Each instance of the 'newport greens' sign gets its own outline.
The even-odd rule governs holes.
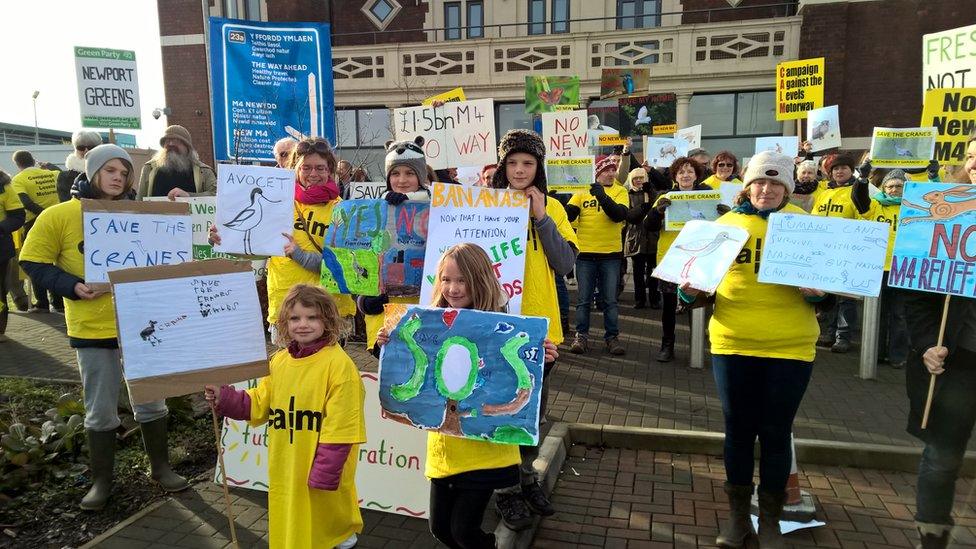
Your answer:
[[[89,47],[74,47],[82,127],[141,129],[139,94],[135,55],[134,51]]]

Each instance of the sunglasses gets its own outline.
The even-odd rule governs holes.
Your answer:
[[[720,162],[715,165],[718,167],[727,167],[731,168],[734,167],[734,163],[722,162]]]
[[[92,149],[94,147],[90,146],[84,145],[80,145],[75,147],[75,150],[80,151],[87,151]]]
[[[332,154],[332,148],[328,141],[321,139],[315,139],[313,140],[304,140],[298,143],[296,147],[296,152],[300,155],[305,155],[313,153],[328,154]]]

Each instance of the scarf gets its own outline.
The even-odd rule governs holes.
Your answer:
[[[893,197],[888,195],[882,191],[878,192],[871,197],[876,201],[885,206],[900,205],[902,202],[902,197]]]
[[[328,338],[324,335],[322,337],[304,346],[300,346],[297,341],[291,341],[288,345],[287,349],[291,357],[298,359],[310,356],[316,353],[329,344]]]
[[[837,183],[832,179],[828,181],[828,188],[832,189],[837,188],[847,187],[852,185],[856,180],[856,178],[852,176],[849,180],[843,183]]]
[[[296,179],[295,185],[295,200],[300,203],[308,205],[317,204],[324,204],[336,199],[339,195],[338,188],[334,180],[329,179],[324,185],[314,185],[307,188],[303,188]]]
[[[808,195],[813,193],[817,189],[819,185],[818,181],[815,180],[810,182],[795,181],[795,187],[794,194]]]
[[[749,200],[746,200],[731,210],[745,215],[757,215],[763,219],[768,219],[770,214],[780,210],[783,206],[778,207],[766,210],[757,210]]]

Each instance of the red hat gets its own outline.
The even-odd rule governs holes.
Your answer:
[[[596,165],[594,177],[596,178],[600,176],[604,171],[610,170],[616,172],[618,166],[618,162],[616,157],[612,155],[606,157],[599,161]]]

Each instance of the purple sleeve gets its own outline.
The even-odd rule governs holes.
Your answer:
[[[319,443],[308,479],[308,485],[312,488],[331,491],[338,489],[343,468],[352,446],[351,444],[333,444]]]
[[[231,419],[247,421],[251,419],[251,401],[249,396],[245,390],[236,390],[232,386],[224,385],[220,389],[218,404],[217,409],[220,414]]]

